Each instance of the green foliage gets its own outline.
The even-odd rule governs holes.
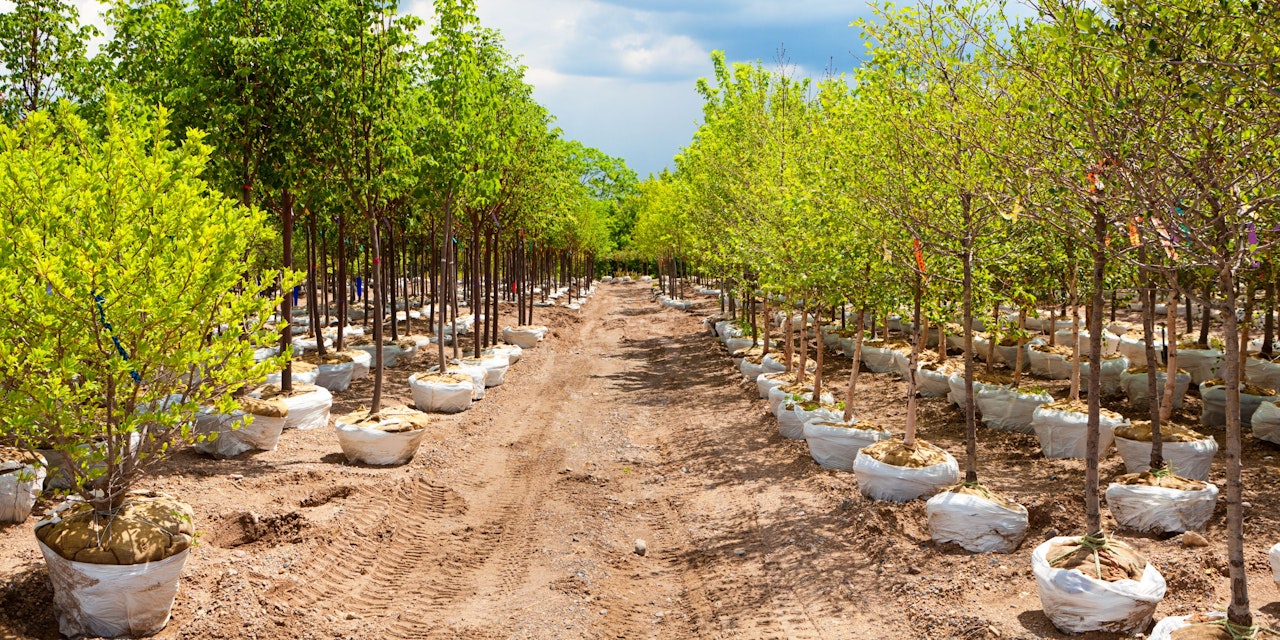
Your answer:
[[[87,41],[100,33],[90,25],[80,26],[76,7],[60,0],[16,0],[8,13],[0,13],[0,121],[12,124],[23,114],[49,108],[61,99],[80,100],[94,96],[96,90],[94,72],[100,67],[89,60],[86,54]]]
[[[257,290],[256,279],[243,270],[247,253],[271,238],[261,211],[243,208],[215,194],[200,177],[212,151],[193,130],[182,144],[171,143],[165,110],[134,117],[109,100],[100,134],[72,113],[31,113],[19,127],[0,129],[0,212],[0,312],[7,318],[0,331],[0,411],[2,431],[26,443],[65,452],[77,462],[72,469],[85,497],[101,508],[111,506],[174,445],[193,439],[192,420],[202,406],[228,412],[236,403],[229,393],[279,367],[279,360],[255,364],[253,350],[273,343],[277,336],[266,324],[276,300]]]

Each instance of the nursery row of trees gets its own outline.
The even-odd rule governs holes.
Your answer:
[[[759,300],[788,310],[844,316],[860,335],[900,311],[916,331],[910,371],[921,349],[921,329],[958,321],[965,340],[967,483],[978,480],[971,346],[975,319],[983,319],[993,341],[1026,339],[1014,316],[1087,308],[1080,330],[1103,336],[1105,306],[1120,303],[1118,291],[1137,292],[1152,310],[1158,289],[1203,307],[1202,313],[1167,317],[1170,344],[1199,325],[1196,341],[1208,341],[1211,316],[1220,315],[1225,344],[1223,376],[1227,390],[1227,503],[1232,600],[1228,619],[1241,630],[1251,628],[1242,547],[1239,384],[1252,313],[1266,311],[1264,355],[1271,355],[1275,293],[1280,109],[1280,9],[1262,2],[1199,0],[1179,3],[1039,0],[1034,18],[1013,19],[988,0],[909,7],[878,6],[874,20],[858,23],[869,52],[855,72],[816,80],[797,77],[785,66],[733,64],[713,54],[714,76],[697,84],[705,102],[703,124],[675,161],[676,170],[639,185],[635,246],[677,276],[676,265],[724,281],[733,313],[755,313],[756,303],[738,308],[736,300]],[[1090,430],[1086,482],[1087,530],[1100,532],[1097,457],[1100,388],[1097,374],[1085,382]],[[913,447],[917,422],[913,374],[904,447]],[[1094,339],[1087,360],[1101,363],[1100,340]],[[1144,330],[1150,344],[1155,328],[1148,312]],[[1153,431],[1158,442],[1160,414],[1153,406]],[[801,340],[800,378],[806,374]]]
[[[115,513],[138,480],[176,445],[196,438],[190,424],[200,411],[230,414],[250,386],[282,368],[280,392],[290,394],[295,287],[304,283],[319,358],[326,358],[322,328],[359,318],[352,307],[363,298],[375,345],[384,345],[384,323],[402,308],[405,332],[434,333],[438,365],[460,356],[453,323],[465,304],[477,319],[472,356],[499,340],[499,301],[516,301],[518,324],[531,323],[536,295],[566,284],[589,285],[597,257],[630,233],[621,206],[637,178],[622,161],[563,137],[496,31],[480,26],[473,0],[437,0],[429,38],[421,38],[425,23],[382,0],[140,1],[114,2],[105,16],[114,33],[98,55],[87,54],[95,29],[80,26],[75,7],[60,0],[19,0],[0,19],[0,165],[3,169],[0,307],[9,315],[0,349],[0,445],[54,451],[66,457],[71,487],[100,513]],[[369,417],[382,410],[383,348],[375,348]],[[280,356],[255,364],[255,351],[275,344]],[[332,347],[340,353],[347,332],[338,329]],[[413,327],[419,308],[432,325]]]

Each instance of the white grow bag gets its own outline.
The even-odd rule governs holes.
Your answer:
[[[499,386],[503,384],[506,374],[509,369],[510,362],[505,355],[493,354],[483,354],[480,360],[480,365],[485,371],[485,378],[483,383],[486,388]]]
[[[35,502],[42,490],[47,471],[45,467],[38,464],[7,460],[2,460],[0,464],[0,523],[16,523],[25,521],[30,515]]]
[[[1114,334],[1104,330],[1103,334],[1102,355],[1109,355],[1117,352],[1120,342],[1120,337]],[[1090,351],[1091,343],[1089,331],[1082,328],[1079,333],[1079,352],[1087,355]],[[1071,344],[1072,333],[1070,329],[1055,331],[1055,342],[1069,347]]]
[[[1119,393],[1122,389],[1121,377],[1130,366],[1130,361],[1123,356],[1108,359],[1104,359],[1100,368],[1101,376],[1101,391],[1103,395],[1114,395]],[[1086,385],[1091,375],[1091,362],[1082,362],[1080,372],[1082,388]]]
[[[904,502],[935,493],[957,483],[960,477],[958,464],[952,455],[944,451],[945,462],[925,467],[915,468],[885,464],[869,456],[864,451],[858,451],[852,466],[861,494],[875,500]]]
[[[864,343],[862,351],[862,357],[861,362],[871,371],[877,373],[882,373],[893,372],[897,370],[897,365],[896,352],[892,349],[870,346]]]
[[[947,399],[958,407],[963,408],[965,404],[965,390],[963,372],[957,372],[952,374],[948,378],[948,384],[949,390],[947,395]],[[973,386],[974,390],[975,404],[978,393],[985,389],[993,389],[1006,388],[1002,385],[994,385],[975,380]]]
[[[507,357],[510,365],[514,365],[521,360],[523,349],[515,344],[499,344],[487,350],[486,353],[491,352],[498,355],[503,355]]]
[[[741,374],[745,380],[750,381],[756,380],[763,372],[763,365],[754,363],[744,357],[740,361],[738,367]]]
[[[841,417],[836,420],[810,420],[803,425],[803,435],[808,444],[811,456],[821,467],[851,472],[854,461],[860,449],[892,436],[886,431],[863,429],[850,426],[844,427],[835,425],[846,424]]]
[[[1210,379],[1218,377],[1221,367],[1224,354],[1222,350],[1212,349],[1179,349],[1177,355],[1179,367],[1187,371],[1191,376],[1193,383],[1198,384]]]
[[[330,409],[332,405],[332,394],[326,389],[318,386],[309,392],[280,398],[289,407],[284,429],[294,428],[304,430],[326,426],[328,422]]]
[[[387,368],[395,367],[403,351],[398,345],[392,344],[385,344],[382,348],[383,365]],[[377,347],[371,344],[352,347],[352,349],[365,352],[370,355],[371,367],[376,361],[376,353]]]
[[[360,380],[369,375],[372,365],[372,356],[369,352],[365,351],[351,349],[341,352],[352,358],[352,381]]]
[[[1007,386],[984,386],[983,391],[974,393],[977,408],[981,413],[983,423],[991,429],[1031,433],[1033,426],[1033,414],[1041,404],[1053,402],[1053,398],[1047,393],[1028,393],[1015,391]]]
[[[1258,386],[1273,389],[1280,389],[1280,364],[1250,357],[1246,359],[1246,380]]]
[[[319,364],[317,368],[316,385],[332,391],[343,391],[349,388],[354,375],[354,361],[335,364]]]
[[[1251,419],[1251,428],[1255,438],[1276,444],[1280,444],[1280,407],[1274,402],[1267,401],[1260,404]]]
[[[917,370],[917,391],[923,397],[935,398],[936,397],[946,397],[950,392],[950,388],[949,384],[950,374],[928,369],[921,366]]]
[[[1146,363],[1146,353],[1145,344],[1141,336],[1125,335],[1121,335],[1119,345],[1118,352],[1134,363]],[[1157,363],[1162,364],[1164,363],[1162,352],[1165,343],[1157,337],[1153,337],[1153,341]]]
[[[1208,386],[1207,383],[1201,383],[1200,390],[1202,405],[1201,424],[1207,426],[1220,426],[1225,425],[1226,421],[1225,411],[1226,393],[1225,385]],[[1240,392],[1241,426],[1250,427],[1252,417],[1262,404],[1280,401],[1280,396],[1256,396]]]
[[[1142,406],[1148,404],[1148,373],[1129,373],[1126,369],[1120,376],[1121,386],[1131,405]],[[1181,371],[1176,375],[1175,382],[1173,406],[1175,410],[1181,409],[1187,392],[1193,378],[1187,373]],[[1162,399],[1167,378],[1167,373],[1160,369],[1157,373],[1157,400]]]
[[[318,343],[316,339],[312,338],[294,338],[292,341],[295,353],[301,355],[311,351],[316,351],[318,348]],[[324,344],[327,349],[332,347],[332,340],[324,337]]]
[[[400,432],[388,432],[334,421],[340,446],[345,457],[352,462],[381,466],[405,464],[412,459],[425,435],[426,430],[422,429]]]
[[[752,346],[752,340],[748,337],[733,337],[725,340],[724,343],[726,349],[736,360],[741,357],[739,354]],[[782,366],[780,363],[776,366]]]
[[[237,428],[232,428],[244,420],[246,415],[243,411],[237,410],[229,414],[215,413],[207,413],[202,410],[197,416],[195,430],[197,434],[213,436],[213,439],[193,444],[195,450],[219,459],[232,457],[251,450],[271,451],[275,449],[286,423],[287,417],[253,416],[252,421]]]
[[[457,413],[467,409],[472,405],[474,381],[468,375],[468,380],[464,382],[447,382],[425,381],[419,379],[417,373],[409,377],[409,385],[415,407],[421,411],[444,413]]]
[[[294,384],[307,384],[314,385],[318,375],[318,369],[313,369],[309,371],[301,372],[294,370],[291,375],[291,382]],[[267,375],[266,383],[279,387],[282,380],[282,372],[276,372]]]
[[[1039,407],[1034,410],[1032,421],[1032,427],[1038,438],[1043,452],[1046,458],[1085,458],[1086,453],[1088,415],[1084,413]],[[1110,418],[1102,413],[1099,417],[1099,458],[1106,458],[1114,437],[1114,429],[1127,424],[1125,419]]]
[[[179,584],[179,579],[190,549],[158,561],[133,565],[102,565],[71,561],[61,557],[42,542],[37,541],[46,562],[54,593],[54,606],[58,613],[59,631],[67,637],[142,637],[156,634],[167,625]]]
[[[1188,442],[1172,442],[1166,441],[1162,443],[1162,457],[1177,475],[1189,479],[1204,481],[1208,479],[1213,459],[1219,447],[1215,439],[1209,438]],[[1116,448],[1124,461],[1126,469],[1129,473],[1139,473],[1149,469],[1150,458],[1152,443],[1148,441],[1130,440],[1117,435],[1114,440]]]
[[[774,352],[763,356],[761,365],[763,374],[778,373],[785,371],[785,365],[775,357]]]
[[[1280,542],[1275,545],[1273,545],[1269,551],[1269,561],[1273,574],[1273,581],[1280,585]]]
[[[769,398],[769,391],[775,387],[784,386],[789,383],[783,380],[779,380],[771,377],[773,374],[767,373],[763,373],[755,379],[759,398],[764,399]]]
[[[447,371],[464,373],[470,376],[473,382],[473,400],[482,400],[485,396],[485,380],[488,374],[483,367],[478,365],[461,362],[449,365]]]
[[[768,392],[767,397],[770,407],[770,412],[777,416],[781,408],[783,402],[789,394],[783,391],[781,387],[790,385],[785,384],[772,386]],[[824,392],[819,400],[825,403],[830,404],[834,402],[834,398],[830,392]],[[812,399],[812,387],[807,387],[804,397]]]
[[[1172,640],[1172,633],[1179,630],[1194,624],[1190,619],[1198,616],[1170,616],[1162,619],[1154,626],[1148,640]],[[1203,617],[1208,621],[1224,618],[1226,614],[1219,612],[1212,612]]]
[[[1025,507],[1018,505],[1016,509],[1008,508],[988,499],[973,495],[944,491],[927,500],[926,507],[930,536],[936,544],[955,543],[972,553],[1010,553],[1017,549],[1024,538],[1028,527],[1028,513]]]
[[[1102,581],[1075,570],[1060,569],[1051,567],[1046,556],[1051,546],[1068,543],[1079,538],[1056,537],[1039,545],[1033,552],[1032,563],[1044,612],[1058,630],[1070,633],[1081,633],[1098,630],[1129,635],[1145,630],[1149,624],[1156,608],[1165,595],[1166,587],[1164,577],[1149,562],[1139,580]]]
[[[812,410],[806,410],[790,398],[781,402],[778,410],[775,414],[780,435],[789,439],[804,439],[804,425],[808,422],[814,420],[833,422],[839,422],[842,418],[842,414],[819,405]],[[812,391],[802,396],[802,403],[812,400]]]
[[[1120,525],[1140,532],[1175,533],[1190,530],[1201,530],[1212,516],[1219,491],[1215,485],[1208,483],[1202,491],[1187,491],[1170,488],[1110,483],[1105,492],[1107,504],[1112,514]]]
[[[1069,379],[1071,374],[1071,363],[1067,361],[1066,357],[1058,354],[1049,353],[1030,348],[1028,354],[1031,372],[1035,375],[1052,380],[1062,380]]]
[[[542,341],[547,331],[546,327],[538,326],[539,327],[525,328],[505,327],[503,330],[503,340],[508,343],[516,345],[523,349],[537,348],[539,342]]]

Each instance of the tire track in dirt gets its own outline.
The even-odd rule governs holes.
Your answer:
[[[526,388],[483,429],[491,436],[471,439],[482,445],[468,455],[462,468],[451,470],[459,493],[447,488],[449,499],[440,499],[438,488],[418,478],[384,492],[364,490],[348,502],[361,504],[340,517],[343,533],[316,553],[313,567],[284,601],[292,607],[324,606],[377,620],[364,630],[398,638],[457,637],[505,637],[506,621],[494,618],[507,598],[536,586],[528,583],[538,506],[556,486],[566,456],[547,433],[573,395],[565,390],[585,387],[594,353],[580,350],[583,337],[598,333],[600,311],[585,314],[584,322],[558,331],[556,350],[548,350],[540,368],[524,381]]]
[[[695,527],[688,531],[694,550],[670,570],[685,581],[686,601],[701,637],[728,637],[746,639],[778,638],[822,640],[830,636],[822,630],[831,624],[830,614],[840,608],[798,583],[803,575],[793,558],[780,557],[781,542],[772,532],[776,525],[773,510],[761,504],[751,473],[742,471],[741,462],[752,459],[753,444],[746,431],[771,426],[749,418],[760,410],[749,400],[752,389],[735,389],[739,377],[724,364],[726,355],[689,320],[675,323],[666,337],[649,345],[648,386],[680,392],[692,384],[701,385],[696,393],[673,393],[673,409],[695,428],[671,430],[666,440],[667,450],[706,467],[703,477],[709,476],[725,495],[717,504],[716,523],[733,532],[727,539],[701,539]],[[663,501],[663,520],[679,523],[695,520],[698,514],[689,514],[669,501]],[[691,487],[680,495],[695,495],[700,488]],[[680,465],[668,456],[670,466]]]

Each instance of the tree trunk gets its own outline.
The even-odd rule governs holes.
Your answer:
[[[859,311],[855,339],[855,347],[846,396],[846,403],[843,420],[847,423],[853,420],[853,400],[855,396],[856,385],[859,372],[863,339],[864,324],[866,311]]]
[[[977,482],[977,440],[975,396],[974,392],[973,325],[973,260],[971,224],[971,213],[968,196],[962,198],[962,208],[966,232],[963,240],[962,263],[962,336],[964,352],[963,361],[965,396],[964,415],[965,413],[966,482]]]
[[[1102,352],[1103,294],[1106,260],[1106,218],[1102,211],[1095,205],[1093,213],[1094,231],[1092,286],[1092,302],[1089,309],[1090,352],[1091,372],[1088,383],[1088,411],[1086,443],[1085,497],[1087,533],[1094,533],[1102,530],[1098,490],[1099,484],[1101,366]],[[1074,351],[1077,355],[1077,361],[1072,377],[1078,379],[1079,350],[1078,337],[1078,301],[1073,310],[1073,328]]]
[[[374,384],[371,402],[370,416],[377,415],[380,411],[384,369],[383,346],[383,293],[381,287],[381,263],[378,222],[377,217],[372,216],[369,223],[372,260],[372,268],[371,273],[374,280],[371,287],[374,297],[374,313],[377,319],[373,324],[374,363]]]
[[[1220,308],[1222,312],[1225,348],[1223,373],[1226,386],[1225,412],[1226,416],[1226,503],[1228,534],[1227,538],[1231,599],[1228,609],[1228,620],[1232,623],[1244,627],[1252,626],[1252,615],[1250,611],[1243,543],[1244,538],[1242,505],[1241,462],[1242,437],[1241,432],[1239,361],[1241,357],[1238,343],[1233,339],[1238,329],[1235,312],[1236,288],[1232,268],[1229,264],[1218,272],[1218,285],[1224,300]],[[1210,299],[1206,296],[1206,306]]]
[[[282,265],[285,270],[292,269],[293,265],[292,241],[293,235],[293,213],[294,199],[290,190],[284,189],[281,196],[282,240]],[[292,347],[292,331],[291,327],[292,307],[291,291],[284,291],[283,299],[281,305],[281,320],[283,327],[281,334],[281,353],[287,353]],[[292,357],[286,361],[281,377],[281,390],[287,393],[292,391]]]
[[[1167,424],[1171,421],[1174,403],[1174,391],[1176,387],[1177,363],[1177,340],[1170,342],[1166,338],[1166,379],[1163,389],[1164,394],[1160,401],[1159,420],[1160,425]],[[1176,335],[1177,315],[1177,303],[1178,295],[1175,290],[1170,293],[1170,302],[1167,306],[1167,319],[1169,327],[1173,327]],[[1161,436],[1156,431],[1153,423],[1153,461],[1158,455],[1156,451],[1162,445],[1156,441]],[[1148,347],[1153,351],[1154,347]],[[1154,291],[1152,297],[1154,301]]]
[[[317,289],[317,282],[319,278],[317,273],[318,251],[316,213],[308,210],[308,247],[309,253],[308,276],[308,297],[309,315],[317,345],[317,355],[323,357],[326,353],[321,319],[319,293]]]
[[[905,430],[903,443],[906,448],[913,449],[915,445],[915,434],[917,426],[917,367],[922,338],[920,331],[921,327],[921,302],[923,285],[922,274],[916,272],[913,291],[913,333],[909,361],[907,381],[907,422]]]
[[[335,351],[341,351],[345,349],[345,328],[349,322],[347,294],[347,288],[345,216],[339,214],[338,219],[337,254],[337,290],[336,294],[337,312],[339,316],[339,326],[335,341]]]

